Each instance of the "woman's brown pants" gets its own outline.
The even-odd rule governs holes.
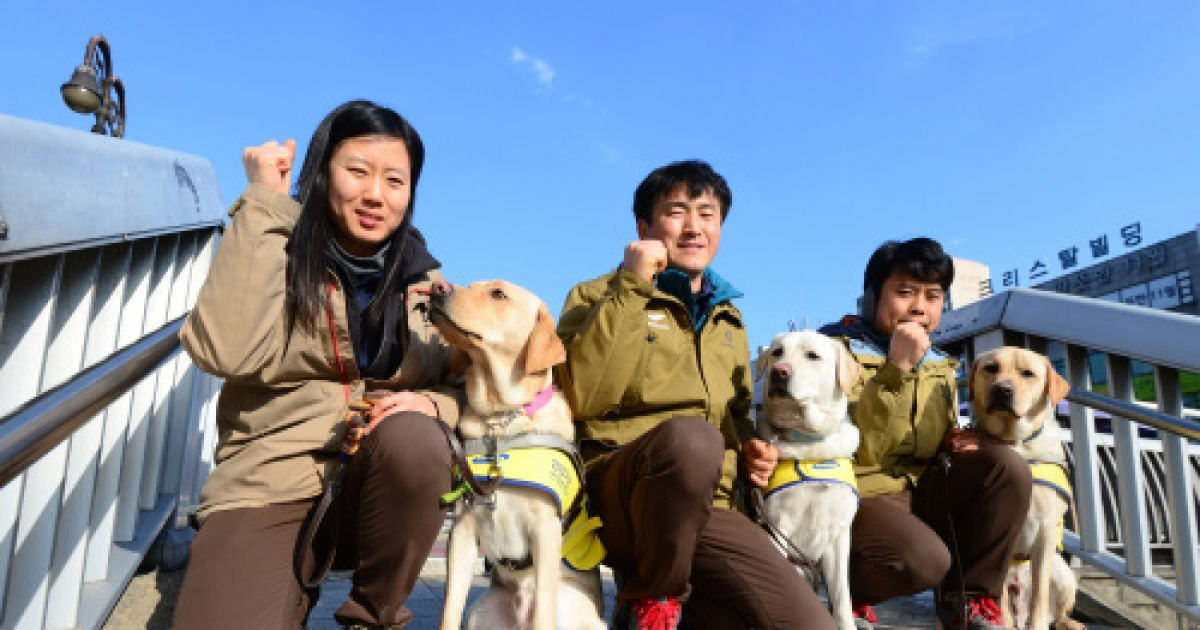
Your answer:
[[[413,616],[403,604],[412,590],[444,520],[439,497],[450,490],[450,449],[436,419],[410,411],[386,419],[363,440],[359,450],[346,466],[344,488],[325,515],[317,550],[305,549],[311,567],[313,555],[321,556],[332,542],[329,525],[336,520],[338,535],[335,567],[354,569],[351,593],[334,616],[339,622],[404,626]],[[294,567],[295,552],[302,546],[302,532],[316,505],[314,500],[220,511],[207,518],[192,545],[186,574],[176,608],[173,627],[178,630],[225,628],[302,629],[320,589],[305,589]]]

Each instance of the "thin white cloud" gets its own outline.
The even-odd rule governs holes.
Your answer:
[[[550,87],[555,76],[555,72],[551,66],[543,59],[530,55],[520,48],[514,45],[510,59],[513,63],[526,66],[533,72],[539,84],[544,87]]]
[[[928,29],[914,33],[907,48],[908,54],[913,57],[924,58],[935,55],[948,48],[979,43],[992,42],[1001,39],[1001,34],[993,29],[985,27],[979,28],[967,26],[951,29]]]

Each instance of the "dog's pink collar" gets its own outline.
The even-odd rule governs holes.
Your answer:
[[[554,391],[553,384],[540,391],[530,403],[523,405],[523,410],[526,416],[531,416],[551,401]]]

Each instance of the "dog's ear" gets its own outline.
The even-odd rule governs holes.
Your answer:
[[[1043,356],[1046,366],[1047,373],[1045,394],[1052,404],[1056,404],[1065,398],[1070,389],[1070,385],[1055,369],[1048,357]]]
[[[471,363],[470,355],[461,348],[454,346],[451,351],[449,362],[449,368],[451,372],[456,375],[464,375]]]
[[[982,365],[986,359],[990,358],[995,351],[993,350],[977,355],[971,364],[968,379],[968,401],[970,402],[974,400],[975,385],[978,373]]]
[[[968,376],[968,402],[974,402],[974,396],[976,376],[981,364],[978,356],[971,364]]]
[[[754,377],[755,382],[761,381],[770,362],[771,352],[769,346],[766,350],[760,352],[756,360],[755,379]]]
[[[847,395],[851,393],[861,374],[862,368],[853,355],[845,345],[839,342],[833,341],[838,351],[838,358],[836,375],[839,388]]]
[[[526,345],[525,370],[528,375],[541,372],[565,361],[566,357],[566,351],[555,330],[554,321],[547,308],[544,304],[540,304],[536,322]]]

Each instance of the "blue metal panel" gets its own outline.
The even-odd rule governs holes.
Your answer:
[[[207,160],[198,156],[8,116],[0,115],[0,214],[7,225],[7,235],[0,235],[0,263],[191,227],[217,224],[224,220],[224,208],[214,170]]]

